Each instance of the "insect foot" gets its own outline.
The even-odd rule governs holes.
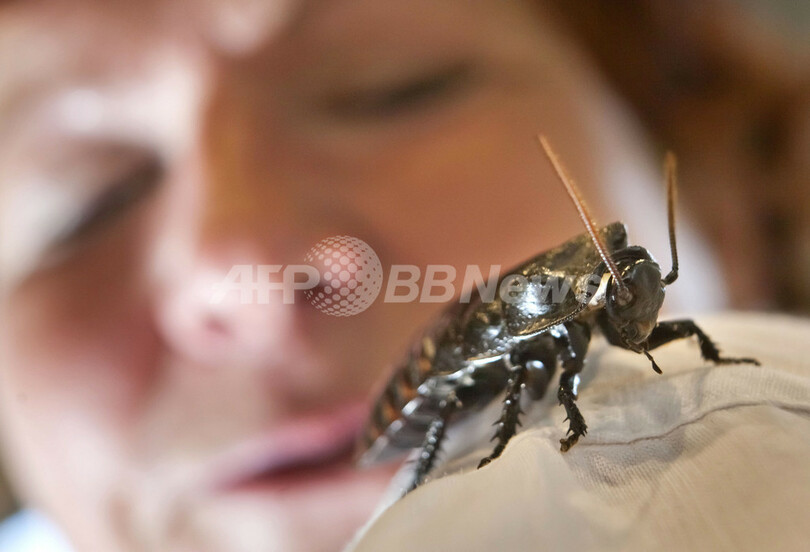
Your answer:
[[[492,462],[494,458],[491,456],[489,456],[482,459],[476,469],[480,469]]]
[[[687,338],[693,336],[697,337],[702,359],[719,365],[732,364],[747,364],[760,365],[758,360],[748,357],[737,358],[729,357],[721,357],[719,348],[709,337],[693,320],[685,319],[681,320],[659,322],[648,339],[649,349],[653,349],[675,340]]]
[[[560,440],[561,445],[560,449],[563,453],[567,451],[578,442],[579,438],[587,433],[587,426],[584,419],[575,402],[575,395],[561,385],[558,394],[558,398],[565,408],[569,422],[569,427],[566,438]]]
[[[491,454],[480,461],[478,469],[482,468],[496,458],[500,456],[509,440],[515,435],[518,425],[520,425],[519,417],[522,412],[520,406],[520,400],[521,394],[526,378],[527,370],[525,366],[519,366],[513,370],[512,374],[508,381],[506,397],[503,402],[503,408],[501,416],[496,425],[498,429],[492,439],[498,441],[496,446]]]
[[[761,366],[761,364],[757,359],[748,357],[735,358],[733,357],[718,357],[714,362],[715,364],[719,364],[723,365],[728,364],[750,364],[758,366]]]
[[[448,421],[454,412],[463,405],[457,398],[453,392],[446,400],[442,401],[439,414],[431,423],[425,436],[420,455],[417,464],[412,482],[405,492],[407,494],[423,483],[428,474],[431,470],[436,460],[440,447],[445,436],[446,428]]]

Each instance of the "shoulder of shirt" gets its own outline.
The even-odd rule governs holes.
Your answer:
[[[4,520],[0,525],[0,552],[73,552],[66,538],[50,520],[40,513],[30,510],[23,510]]]

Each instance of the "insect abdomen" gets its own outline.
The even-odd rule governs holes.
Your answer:
[[[375,404],[363,435],[363,448],[368,449],[393,426],[396,430],[396,446],[403,449],[418,446],[427,428],[415,420],[407,419],[404,413],[405,407],[412,401],[418,398],[418,388],[429,376],[432,371],[432,356],[435,351],[431,343],[427,347],[423,345],[409,355],[404,363],[395,370]],[[416,435],[415,444],[408,444],[411,440],[406,437],[412,433]]]

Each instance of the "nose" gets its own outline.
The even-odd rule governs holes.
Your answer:
[[[193,197],[204,191],[197,185],[188,185],[175,200],[184,199],[183,206],[168,206],[167,212],[175,213],[162,223],[153,258],[153,275],[156,280],[156,317],[158,327],[169,348],[182,357],[200,365],[235,364],[246,366],[262,365],[271,361],[282,362],[294,343],[293,331],[303,307],[299,296],[290,304],[284,304],[281,290],[271,289],[280,282],[282,272],[272,270],[303,258],[305,252],[292,235],[296,227],[289,221],[272,217],[266,220],[263,228],[256,224],[256,213],[245,212],[233,217],[233,206],[211,194],[205,201]]]
[[[157,228],[152,266],[155,279],[157,325],[168,347],[196,364],[258,366],[284,363],[297,346],[294,330],[305,308],[299,298],[292,304],[284,304],[280,291],[270,290],[263,302],[255,286],[265,283],[276,284],[282,276],[271,269],[264,274],[270,279],[260,281],[261,267],[274,267],[302,263],[308,246],[317,242],[296,200],[296,188],[279,175],[272,164],[255,154],[257,147],[267,145],[244,120],[242,101],[230,101],[227,95],[218,95],[206,109],[195,147],[181,160],[175,163],[166,186],[165,204]],[[216,289],[226,284],[230,291],[214,297]]]
[[[199,365],[223,365],[260,366],[271,361],[282,362],[293,341],[292,330],[299,315],[300,306],[283,303],[280,291],[275,297],[271,292],[265,302],[261,302],[257,292],[256,266],[263,257],[258,251],[250,251],[245,248],[204,242],[189,246],[186,252],[176,246],[173,251],[165,251],[163,256],[173,256],[171,260],[164,261],[160,269],[163,273],[157,304],[156,315],[158,326],[168,346],[182,357],[190,360]],[[223,286],[227,290],[223,293],[217,293]]]

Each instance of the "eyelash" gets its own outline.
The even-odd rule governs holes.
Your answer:
[[[163,165],[158,159],[150,158],[136,165],[127,173],[108,184],[105,189],[64,233],[58,241],[59,246],[75,243],[90,236],[103,228],[147,196],[157,187],[164,173]]]
[[[468,63],[458,63],[437,71],[392,84],[356,91],[341,95],[329,102],[328,111],[337,116],[348,119],[367,119],[391,117],[416,109],[428,106],[449,97],[460,91],[471,81],[472,71]]]
[[[328,103],[329,112],[342,118],[358,120],[391,117],[432,104],[461,90],[471,79],[471,69],[467,63],[459,63],[434,72],[390,85],[344,94]],[[142,199],[148,196],[159,183],[164,173],[164,168],[158,159],[149,158],[135,166],[131,171],[109,184],[105,189],[65,232],[57,241],[57,245],[63,246],[75,243],[97,232]]]

